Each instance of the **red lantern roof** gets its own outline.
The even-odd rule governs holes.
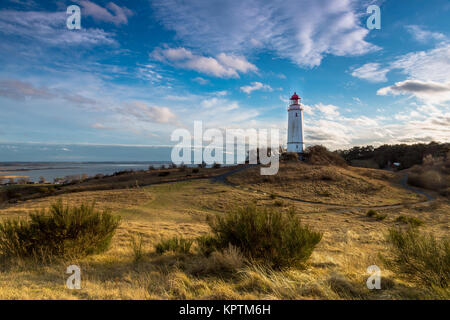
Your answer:
[[[296,93],[295,91],[293,96],[292,94],[292,98],[291,96],[290,100],[299,100],[300,98]]]

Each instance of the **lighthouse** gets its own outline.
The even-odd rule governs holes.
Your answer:
[[[303,153],[304,149],[304,142],[303,138],[304,136],[303,115],[303,109],[300,102],[300,98],[295,92],[290,99],[290,104],[288,110],[288,133],[287,148],[287,152]]]

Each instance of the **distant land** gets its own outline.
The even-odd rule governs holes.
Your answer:
[[[45,144],[23,143],[0,143],[0,162],[127,162],[170,161],[170,157],[172,146],[125,146],[69,144]]]

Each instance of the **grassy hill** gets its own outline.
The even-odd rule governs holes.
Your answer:
[[[25,259],[0,260],[0,299],[249,299],[387,299],[436,297],[435,293],[420,283],[401,276],[384,265],[379,255],[389,256],[393,254],[384,237],[391,227],[405,227],[404,220],[408,218],[420,219],[424,224],[419,228],[425,232],[430,232],[440,238],[448,235],[450,205],[441,199],[433,203],[413,204],[422,199],[399,185],[399,175],[378,170],[309,165],[301,163],[282,163],[279,174],[273,177],[260,177],[256,166],[227,177],[230,185],[212,181],[208,178],[144,186],[122,182],[121,188],[110,190],[91,190],[58,194],[8,205],[0,210],[0,219],[22,216],[39,208],[45,208],[58,199],[72,205],[94,200],[100,209],[110,209],[114,215],[121,215],[122,221],[108,251],[84,258],[70,259],[47,264]],[[258,207],[284,211],[293,209],[304,224],[323,233],[323,237],[305,267],[276,270],[249,262],[237,251],[229,250],[206,257],[198,254],[196,242],[189,254],[169,252],[162,255],[156,254],[155,245],[162,240],[175,236],[192,239],[208,233],[210,229],[206,221],[207,215],[216,216],[250,203]],[[82,272],[82,290],[65,289],[65,268],[71,264],[80,265]],[[386,215],[382,220],[367,216],[367,209],[345,207],[344,205],[363,206],[406,203],[404,207],[387,209],[379,212]],[[382,290],[367,290],[367,267],[374,264],[382,269]],[[318,201],[324,204],[304,203],[293,198]],[[326,203],[336,203],[342,206],[330,206]],[[94,182],[89,182],[89,189],[94,188]],[[136,177],[128,177],[129,183]]]
[[[394,182],[397,176],[393,173],[385,171],[350,167],[328,166],[309,165],[301,162],[288,162],[280,164],[278,175],[268,176],[260,176],[258,167],[254,167],[231,176],[227,179],[230,183],[263,191],[270,194],[317,202],[359,206],[368,206],[387,205],[408,202],[412,202],[420,200],[416,194],[397,187]]]

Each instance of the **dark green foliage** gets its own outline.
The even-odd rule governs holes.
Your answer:
[[[393,249],[394,259],[385,259],[388,265],[396,271],[419,280],[430,286],[435,286],[443,288],[448,288],[450,277],[450,238],[447,237],[440,240],[436,239],[432,234],[422,234],[415,228],[410,228],[405,231],[398,229],[390,229],[387,236],[387,240]]]
[[[395,221],[397,222],[411,225],[413,227],[417,227],[423,225],[424,223],[425,222],[420,219],[415,217],[409,217],[401,215],[402,216],[398,216]]]
[[[192,171],[192,173],[199,173],[199,168],[193,168]]]
[[[155,249],[158,254],[163,254],[163,253],[171,251],[177,253],[188,254],[193,243],[193,240],[189,239],[185,239],[181,237],[175,237],[165,240],[163,240],[156,244]]]
[[[91,254],[103,252],[107,249],[118,226],[120,218],[107,212],[100,212],[94,209],[94,204],[83,204],[78,207],[64,206],[60,200],[51,206],[49,210],[38,211],[30,215],[29,219],[6,220],[0,224],[0,251],[4,256],[15,257],[34,257],[40,260],[45,261],[55,257],[61,258],[74,257],[82,257]]]
[[[385,219],[387,216],[387,214],[377,214],[375,217],[375,218],[377,221],[381,221]]]
[[[163,172],[160,172],[159,171],[158,176],[162,177],[170,175],[170,171],[161,171]]]
[[[199,250],[203,255],[208,256],[217,249],[218,245],[218,242],[216,238],[210,235],[205,235],[201,236],[196,239],[198,246]]]
[[[369,217],[376,219],[377,221],[381,221],[385,219],[387,216],[387,214],[380,214],[375,211],[376,210],[371,209],[367,211],[366,215]]]
[[[405,144],[393,145],[383,145],[377,148],[372,146],[358,147],[354,147],[348,150],[342,150],[337,152],[349,163],[353,160],[358,160],[373,159],[379,166],[381,168],[387,167],[389,163],[399,162],[401,165],[399,169],[405,169],[417,164],[421,164],[425,156],[430,155],[434,157],[444,157],[450,150],[450,143],[441,143],[431,142],[427,145],[422,143],[410,145]]]
[[[367,211],[366,215],[369,217],[373,217],[377,215],[377,212],[375,210],[371,209]]]
[[[208,222],[212,230],[212,237],[216,243],[209,239],[211,245],[215,245],[217,250],[222,250],[228,247],[230,244],[236,247],[248,258],[254,261],[263,263],[274,268],[278,268],[301,265],[306,262],[312,253],[315,247],[320,241],[322,237],[322,233],[313,231],[306,226],[303,226],[292,210],[286,213],[265,208],[261,209],[255,206],[243,207],[224,215],[215,217],[215,219],[209,219]]]
[[[274,205],[278,207],[282,207],[284,203],[283,202],[282,200],[276,200],[274,203]]]

